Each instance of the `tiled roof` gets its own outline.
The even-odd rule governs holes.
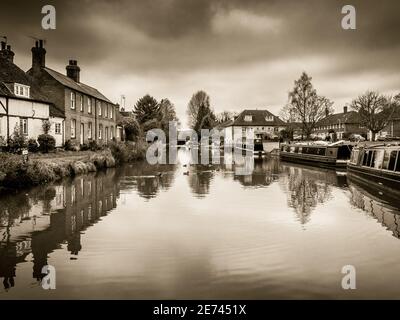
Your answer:
[[[234,121],[233,125],[236,126],[284,126],[287,124],[279,118],[267,110],[244,110],[244,111],[239,114],[239,115]],[[245,121],[245,116],[249,116],[250,114],[252,117],[252,121]],[[266,117],[273,117],[273,121],[267,121]]]
[[[317,123],[317,126],[324,126],[342,123],[344,124],[349,123],[360,123],[360,119],[358,113],[354,111],[350,111],[345,113],[340,113],[329,115],[330,116],[324,118]]]
[[[22,98],[15,95],[13,91],[12,87],[14,83],[18,83],[24,85],[30,86],[30,96],[29,100],[31,100],[49,103],[47,98],[41,91],[38,86],[35,85],[32,78],[28,75],[21,69],[13,63],[8,60],[3,58],[0,55],[0,84],[1,82],[0,90],[0,94],[10,97],[17,98]],[[27,97],[23,99],[28,99]]]
[[[108,99],[96,89],[85,84],[76,82],[67,76],[60,73],[47,67],[43,69],[52,77],[57,81],[66,87],[88,95],[103,101],[110,103],[113,103]]]

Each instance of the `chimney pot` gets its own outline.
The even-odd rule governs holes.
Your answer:
[[[347,113],[348,109],[347,105],[346,107],[345,105],[343,109],[345,114]]]
[[[80,82],[80,69],[78,65],[76,60],[69,60],[69,65],[66,66],[67,76],[76,82]]]
[[[43,49],[43,40],[40,40],[35,42],[35,47],[34,47],[31,49],[32,53],[32,68],[36,70],[38,70],[45,67],[45,61],[46,51],[44,47]]]
[[[5,50],[6,46],[6,42],[2,41],[1,42],[1,50]]]

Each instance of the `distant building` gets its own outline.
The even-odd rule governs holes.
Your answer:
[[[80,144],[87,143],[94,140],[101,143],[106,143],[116,137],[118,105],[113,103],[96,89],[80,82],[80,68],[75,60],[70,60],[66,68],[66,75],[60,73],[47,67],[45,62],[46,52],[42,40],[36,42],[35,47],[32,48],[32,67],[27,73],[32,76],[37,84],[55,106],[65,117],[65,140],[69,140],[76,141]]]
[[[400,137],[400,107],[398,106],[397,106],[393,114],[391,119],[386,127],[380,132],[379,132],[378,136],[385,137]]]
[[[6,46],[6,42],[1,42],[0,59],[0,135],[5,143],[13,135],[15,128],[19,128],[20,132],[25,135],[27,139],[37,139],[39,135],[43,133],[42,125],[44,120],[50,120],[51,123],[50,134],[54,136],[56,140],[56,146],[60,146],[63,144],[64,126],[64,116],[48,99],[34,82],[33,79],[13,63],[14,53],[9,45]]]
[[[220,127],[224,130],[226,143],[239,141],[241,137],[245,138],[247,136],[254,136],[254,138],[277,138],[280,131],[286,129],[286,123],[276,116],[267,110],[243,110],[235,119],[222,124]]]
[[[348,111],[348,107],[346,105],[343,110],[343,113],[331,114],[319,121],[313,131],[313,134],[320,138],[324,139],[333,132],[336,133],[338,139],[342,139],[346,138],[351,134],[367,134],[368,132],[367,128],[363,127],[361,124],[360,118],[357,112],[353,111]]]

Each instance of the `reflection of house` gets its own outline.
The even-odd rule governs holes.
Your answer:
[[[261,138],[268,137],[272,138],[278,136],[279,131],[286,129],[286,123],[276,116],[271,113],[267,110],[244,110],[232,121],[228,122],[222,126],[225,134],[225,140],[227,143],[240,140],[244,137],[248,136],[248,137]]]
[[[47,67],[45,63],[46,51],[43,46],[43,42],[41,39],[32,50],[32,67],[27,73],[32,76],[45,94],[47,94],[58,110],[62,112],[65,116],[65,140],[77,140],[80,144],[87,143],[93,140],[105,143],[116,137],[116,121],[119,106],[114,104],[96,89],[85,84],[80,81],[80,68],[75,60],[70,60],[69,64],[66,68],[66,76],[60,73]]]
[[[343,112],[344,113],[340,113],[329,115],[318,122],[313,132],[314,134],[323,139],[331,133],[335,132],[337,134],[337,138],[340,139],[347,138],[351,134],[367,134],[368,130],[360,124],[360,119],[358,114],[354,111],[348,111],[348,107],[345,105]]]
[[[22,215],[31,214],[34,206],[43,206],[41,211],[46,212],[46,207],[50,206],[49,215],[36,217],[20,222],[20,226],[7,228],[4,238],[8,241],[0,240],[0,277],[4,277],[3,285],[7,288],[14,286],[16,265],[25,261],[26,256],[31,252],[33,260],[33,278],[42,279],[41,271],[43,266],[47,264],[50,253],[60,248],[61,244],[66,242],[68,251],[73,255],[77,255],[82,248],[81,241],[81,232],[98,221],[116,206],[116,202],[119,195],[119,187],[115,180],[115,175],[108,173],[104,175],[91,175],[79,177],[71,182],[66,182],[54,187],[46,187],[40,192],[33,190],[27,197],[25,193],[19,197],[26,197],[24,204],[23,198],[11,199],[4,198],[0,199],[0,218],[4,215],[8,216],[11,225],[15,225],[16,221],[22,220]],[[45,220],[46,224],[38,228],[39,220]],[[35,228],[31,227],[35,222]],[[4,223],[8,222],[0,220]]]
[[[50,134],[54,136],[56,140],[56,146],[61,146],[63,142],[63,116],[46,97],[34,83],[33,79],[17,66],[13,62],[14,55],[10,46],[6,46],[6,42],[1,42],[0,59],[0,136],[6,141],[13,135],[15,128],[19,128],[21,132],[27,139],[31,138],[36,139],[39,135],[43,133],[42,125],[44,120],[50,120],[51,124]]]

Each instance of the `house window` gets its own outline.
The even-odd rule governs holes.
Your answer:
[[[91,114],[92,112],[92,100],[89,96],[88,98],[88,113]]]
[[[108,105],[104,105],[104,117],[107,118],[108,116]]]
[[[14,85],[14,94],[18,96],[23,97],[29,98],[30,96],[30,87],[28,86],[16,83]]]
[[[88,139],[92,139],[92,124],[90,121],[88,124]]]
[[[270,122],[274,120],[273,116],[266,116],[265,119],[266,121]]]
[[[71,98],[70,96],[71,104],[71,109],[75,109],[76,107],[76,94],[73,92],[71,92]]]
[[[80,95],[80,111],[83,112],[84,110],[84,99],[83,95]]]
[[[244,121],[249,122],[253,121],[252,120],[252,116],[251,115],[247,115],[244,117]]]
[[[97,105],[98,107],[99,116],[102,116],[102,108],[100,100]]]
[[[99,131],[98,138],[101,139],[102,139],[102,133],[103,127],[100,123],[99,127]]]
[[[71,138],[75,138],[76,136],[76,121],[75,119],[71,119]]]
[[[110,140],[112,140],[114,136],[114,128],[112,125],[110,128]]]
[[[22,134],[24,135],[28,135],[28,119],[24,118],[21,118],[20,121],[20,129]]]
[[[60,123],[56,123],[55,126],[55,134],[61,134],[61,124]]]
[[[114,107],[110,106],[109,114],[109,118],[112,119],[113,119],[113,108]]]

